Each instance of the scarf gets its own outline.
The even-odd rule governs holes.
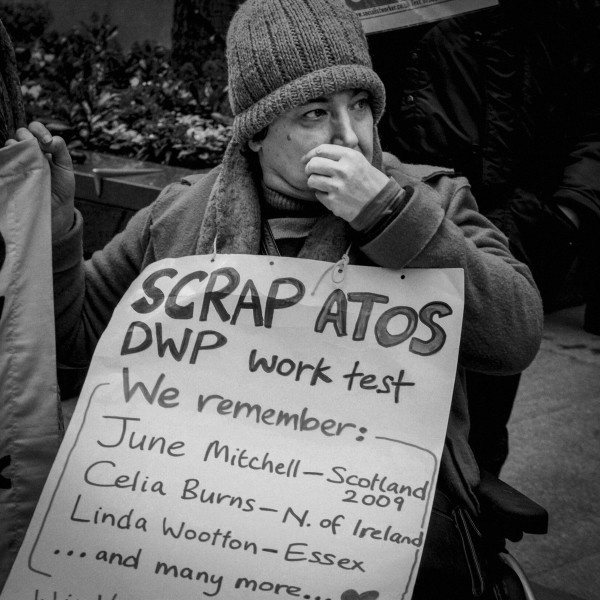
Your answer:
[[[225,154],[222,169],[211,192],[200,233],[199,244],[199,252],[208,254],[214,251],[215,238],[217,253],[238,254],[260,254],[262,227],[261,201],[262,185],[257,180],[257,175],[244,154],[239,143],[231,142]],[[333,262],[339,260],[351,242],[352,231],[347,223],[331,213],[326,213],[318,219],[312,228],[300,252],[298,257]]]
[[[261,253],[262,222],[261,200],[262,188],[260,169],[253,166],[240,143],[233,140],[228,146],[223,159],[222,168],[210,194],[198,241],[198,253],[209,254],[214,251],[216,239],[216,252],[224,254],[246,254],[257,255]],[[332,262],[338,262],[352,242],[353,232],[348,223],[328,211],[316,221],[297,257]],[[375,131],[375,152],[374,165],[381,168],[382,158],[378,137]]]

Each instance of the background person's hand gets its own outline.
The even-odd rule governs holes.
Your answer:
[[[369,202],[387,185],[389,178],[374,166],[358,151],[348,147],[330,144],[321,144],[306,154],[302,159],[306,164],[306,173],[308,177],[308,185],[315,193],[317,199],[336,215],[349,222],[357,216],[365,205]]]
[[[6,140],[6,146],[28,139],[37,139],[41,149],[49,160],[51,171],[52,238],[58,239],[69,231],[73,224],[74,216],[74,203],[75,181],[72,161],[65,142],[61,137],[53,136],[42,123],[34,121],[26,128],[21,128],[16,131],[14,139]]]

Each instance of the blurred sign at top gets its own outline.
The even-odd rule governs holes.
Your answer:
[[[499,0],[346,0],[347,5],[358,13],[364,29],[367,34],[408,27],[447,18],[497,5]]]

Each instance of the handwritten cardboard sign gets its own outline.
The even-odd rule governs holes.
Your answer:
[[[466,13],[491,7],[498,4],[498,0],[346,0],[347,5],[358,13],[364,29],[367,34],[407,27],[440,20]]]
[[[446,429],[456,367],[463,306],[462,270],[389,270],[348,265],[342,273],[323,262],[274,257],[219,255],[162,260],[144,271],[123,298],[99,344],[80,399],[23,546],[1,598],[5,600],[190,600],[199,598],[349,600],[367,592],[382,599],[409,598],[423,547]]]

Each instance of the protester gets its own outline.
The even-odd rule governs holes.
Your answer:
[[[469,178],[480,210],[508,236],[512,253],[530,267],[547,311],[561,306],[560,294],[578,257],[586,305],[584,328],[600,335],[600,95],[598,91],[600,44],[600,4],[574,1],[502,0],[498,6],[428,24],[376,34],[369,37],[374,67],[384,82],[388,94],[387,111],[379,127],[383,146],[407,163],[441,164]],[[518,389],[520,374],[506,378],[472,372],[467,375],[472,419],[471,442],[481,467],[498,474],[508,454],[508,435],[506,427]]]
[[[227,37],[230,101],[234,116],[233,137],[220,166],[210,173],[169,186],[151,206],[136,213],[125,230],[86,263],[81,258],[82,217],[73,209],[73,181],[64,141],[51,135],[38,122],[18,131],[18,138],[36,137],[53,161],[55,304],[59,361],[78,366],[88,362],[113,310],[133,279],[148,265],[162,258],[211,253],[276,254],[337,262],[349,247],[352,263],[393,268],[463,268],[465,275],[465,308],[459,360],[446,441],[430,525],[414,598],[472,598],[480,583],[469,569],[475,559],[466,538],[477,534],[467,523],[479,515],[475,492],[480,474],[468,444],[468,417],[464,381],[464,369],[500,374],[520,372],[533,360],[541,341],[542,304],[528,268],[511,256],[505,236],[477,211],[467,180],[440,168],[405,165],[381,151],[376,126],[385,108],[384,85],[372,69],[366,41],[358,17],[339,0],[248,0],[234,16]]]

